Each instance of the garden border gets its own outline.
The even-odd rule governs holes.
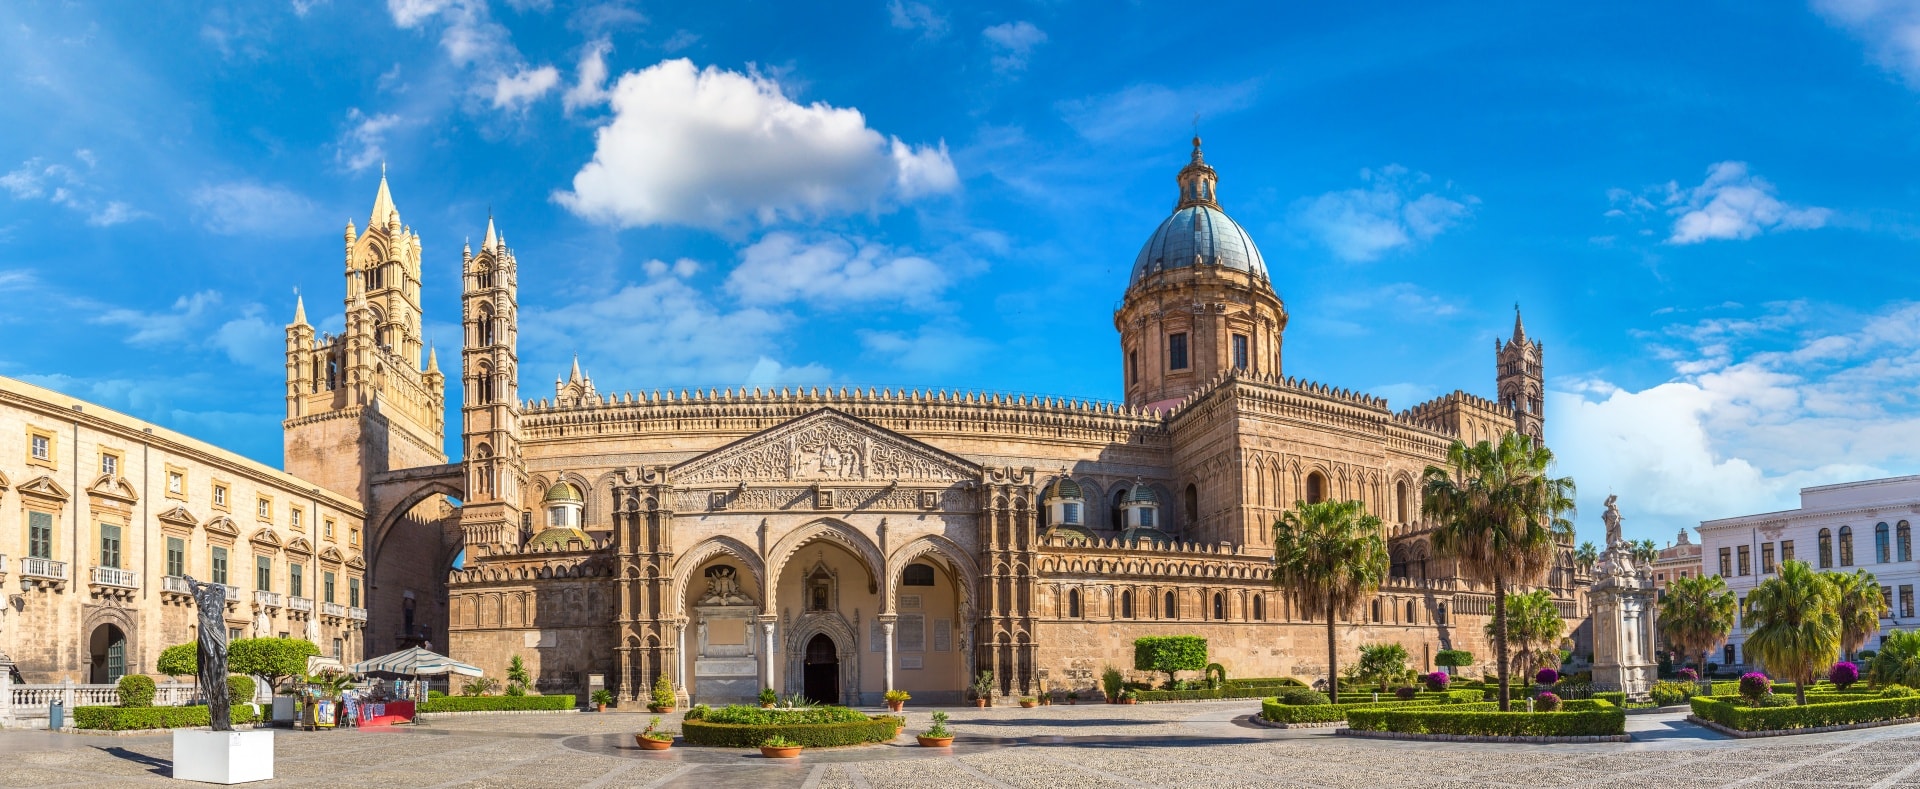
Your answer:
[[[1411,733],[1363,730],[1343,728],[1336,731],[1334,735],[1375,739],[1460,742],[1542,744],[1596,743],[1611,742],[1631,742],[1631,735],[1535,736],[1513,735],[1485,736],[1445,734]]]
[[[1686,720],[1722,734],[1741,739],[1814,734],[1872,728],[1913,723],[1920,723],[1920,717],[1875,721],[1871,721],[1822,727],[1749,731],[1735,729],[1695,715],[1689,714]]]
[[[532,715],[561,715],[582,714],[580,709],[565,709],[563,710],[485,710],[434,712],[422,712],[416,714],[415,719],[431,721],[436,720],[449,720],[469,716]]]
[[[1265,719],[1263,713],[1257,712],[1250,716],[1253,723],[1267,728],[1280,729],[1300,729],[1340,727],[1347,725],[1346,720],[1322,722],[1288,723],[1275,722]]]

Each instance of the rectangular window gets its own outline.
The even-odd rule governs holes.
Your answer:
[[[344,659],[343,639],[338,638],[332,639],[333,657],[337,660]]]
[[[1183,370],[1188,368],[1187,333],[1175,333],[1169,336],[1168,347],[1169,369],[1176,370]]]
[[[115,455],[103,452],[100,457],[100,470],[103,475],[110,476],[118,476],[118,466],[119,458]]]
[[[1129,350],[1127,356],[1127,379],[1129,386],[1138,382],[1138,350]]]
[[[333,540],[335,532],[335,522],[330,519],[324,520],[323,537],[327,540]]]
[[[334,572],[323,572],[323,601],[329,603],[335,602],[334,597],[336,577]]]
[[[1723,578],[1732,577],[1731,553],[1731,549],[1727,547],[1722,547],[1719,551],[1719,573]]]
[[[177,497],[183,495],[185,484],[183,472],[170,470],[166,472],[166,490],[168,495]]]
[[[1152,507],[1138,507],[1140,526],[1146,528],[1153,528],[1156,509]]]
[[[304,596],[303,574],[303,566],[299,564],[290,564],[289,569],[289,594],[294,597],[300,597]]]
[[[1761,546],[1761,570],[1762,574],[1771,574],[1775,572],[1775,545],[1772,543],[1763,543]]]
[[[51,438],[43,435],[33,435],[30,440],[32,457],[38,460],[51,461]]]
[[[263,556],[256,556],[256,589],[263,591],[271,591],[272,569],[271,558]]]
[[[1742,545],[1737,547],[1737,567],[1738,575],[1742,576],[1746,576],[1750,574],[1750,548],[1746,545]]]
[[[211,552],[211,567],[212,583],[228,584],[228,550],[223,547],[212,547]]]
[[[1884,618],[1890,616],[1893,610],[1894,594],[1893,588],[1889,586],[1883,586],[1881,588],[1883,607],[1879,618]]]
[[[166,541],[166,575],[177,577],[186,575],[185,564],[185,554],[186,550],[185,541],[181,538],[168,537]]]
[[[1794,541],[1790,540],[1784,540],[1780,542],[1780,558],[1782,562],[1791,561],[1795,560],[1794,545]]]
[[[229,643],[242,639],[243,631],[239,628],[228,627],[228,637]]]
[[[1249,341],[1247,335],[1235,334],[1231,337],[1233,365],[1238,369],[1245,369],[1249,367]]]
[[[227,507],[228,493],[228,486],[216,484],[213,488],[213,505],[218,508],[223,508]]]
[[[1899,587],[1900,603],[1900,616],[1904,618],[1915,617],[1914,590],[1912,585],[1903,585]]]
[[[349,599],[348,605],[351,607],[360,607],[361,601],[360,593],[361,589],[361,580],[358,578],[350,578],[348,583]]]
[[[1063,502],[1062,520],[1064,524],[1074,525],[1080,523],[1079,504],[1075,502]]]
[[[99,527],[100,532],[100,566],[117,569],[121,567],[121,551],[122,533],[120,525],[101,523]]]
[[[272,512],[272,501],[266,498],[259,498],[257,501],[257,519],[264,521],[270,521]]]
[[[51,559],[53,555],[53,514],[44,512],[29,511],[28,516],[29,526],[28,557],[40,559]]]
[[[289,515],[289,524],[292,529],[298,531],[303,530],[303,513],[301,509],[297,508],[291,508]]]
[[[350,546],[357,547],[360,543],[360,531],[359,527],[349,527],[349,539],[348,541]]]

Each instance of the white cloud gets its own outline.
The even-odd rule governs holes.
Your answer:
[[[807,241],[791,233],[772,233],[741,252],[741,264],[731,272],[725,287],[744,304],[763,305],[802,302],[828,308],[885,301],[921,308],[935,303],[950,281],[941,266],[923,257],[897,254],[884,245],[862,242],[857,245],[843,238],[831,237]]]
[[[1880,66],[1901,76],[1911,87],[1920,88],[1920,5],[1904,0],[1813,0],[1812,6],[1832,24],[1845,29],[1868,45],[1869,53]]]
[[[1060,102],[1056,106],[1067,123],[1084,138],[1094,142],[1105,142],[1128,139],[1168,141],[1177,130],[1184,131],[1195,113],[1210,118],[1250,107],[1256,92],[1256,82],[1248,81],[1225,86],[1199,85],[1176,89],[1156,84],[1137,84],[1113,93]]]
[[[1792,205],[1777,199],[1774,185],[1750,173],[1745,162],[1728,161],[1711,165],[1704,183],[1686,190],[1669,183],[1664,203],[1669,214],[1676,216],[1668,242],[1674,244],[1692,244],[1710,240],[1747,239],[1765,232],[1823,227],[1833,212],[1826,208]]]
[[[869,128],[860,111],[817,103],[802,105],[788,98],[778,82],[759,74],[697,67],[683,58],[622,75],[610,92],[614,117],[597,131],[595,157],[574,176],[573,190],[555,193],[556,200],[583,218],[618,226],[677,224],[722,229],[750,221],[763,223],[882,208],[887,202],[956,189],[959,181],[944,145],[912,147]]]
[[[1920,321],[1920,304],[1902,303],[1838,327],[1823,325],[1820,311],[1793,303],[1770,305],[1757,317],[1711,319],[1671,327],[1658,338],[1652,352],[1670,361],[1675,378],[1634,392],[1600,379],[1555,381],[1547,405],[1549,439],[1566,471],[1580,484],[1583,509],[1594,513],[1608,491],[1619,493],[1625,513],[1644,517],[1642,537],[1663,538],[1697,521],[1794,507],[1799,487],[1920,471]]]
[[[1027,21],[1018,21],[986,27],[981,34],[998,53],[991,59],[995,69],[1004,72],[1024,70],[1032,52],[1038,45],[1047,41],[1046,33]]]
[[[610,293],[544,310],[531,310],[522,324],[528,342],[537,353],[557,362],[578,351],[584,364],[602,370],[595,382],[608,391],[624,386],[758,384],[821,382],[830,377],[830,370],[815,364],[791,365],[778,361],[792,318],[784,313],[758,307],[730,309],[716,303],[689,281],[701,268],[695,261],[685,259],[672,263],[656,260],[644,264],[645,280],[620,285]],[[530,388],[525,395],[539,396]]]
[[[0,186],[16,200],[36,200],[44,198],[48,202],[84,214],[88,225],[99,227],[111,226],[149,216],[125,201],[103,198],[87,177],[99,160],[89,149],[78,149],[72,157],[85,167],[80,168],[36,157],[23,161],[19,167],[0,176]]]
[[[516,74],[499,76],[495,81],[492,99],[492,107],[516,112],[558,86],[560,79],[558,70],[550,65],[532,69],[523,69]]]
[[[1426,242],[1470,217],[1479,199],[1469,195],[1456,199],[1443,193],[1453,192],[1450,184],[1436,185],[1428,174],[1415,172],[1396,164],[1376,170],[1364,169],[1359,174],[1368,187],[1331,192],[1296,202],[1293,208],[1293,222],[1340,257],[1350,261],[1372,261],[1390,252]]]
[[[286,187],[249,181],[204,184],[189,194],[188,199],[204,227],[210,232],[220,235],[280,235],[294,233],[306,234],[317,219],[317,208],[310,200]]]
[[[668,53],[677,53],[694,45],[701,39],[700,35],[684,29],[677,31],[661,45],[661,49]]]
[[[632,7],[632,3],[627,0],[615,0],[610,2],[582,6],[571,15],[568,22],[569,28],[586,34],[590,37],[597,37],[615,30],[638,27],[647,24],[646,16]]]
[[[349,125],[336,145],[336,161],[351,171],[358,172],[386,159],[385,145],[388,134],[402,123],[400,116],[393,114],[369,115],[354,107],[349,113],[347,120]]]
[[[613,49],[608,39],[600,39],[587,46],[577,67],[575,84],[567,90],[562,99],[564,110],[570,113],[576,110],[605,103],[609,97],[604,85],[609,73],[604,57]]]
[[[890,23],[895,28],[905,30],[918,30],[924,38],[933,39],[943,36],[947,31],[949,26],[947,18],[925,3],[899,0],[892,0],[888,5]]]

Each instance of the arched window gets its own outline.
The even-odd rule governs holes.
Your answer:
[[[1849,525],[1843,525],[1839,530],[1839,562],[1841,567],[1853,566],[1854,562],[1852,531]]]
[[[477,366],[476,399],[479,404],[486,404],[494,401],[493,380],[491,367],[483,361]]]
[[[1117,531],[1124,530],[1129,527],[1125,515],[1125,505],[1130,491],[1124,486],[1116,487],[1112,495],[1109,528]]]
[[[1326,479],[1324,475],[1316,471],[1309,474],[1306,483],[1306,502],[1310,504],[1322,502],[1326,495]]]
[[[1406,609],[1405,613],[1406,617],[1405,622],[1408,624],[1418,624],[1417,608],[1415,601],[1409,600],[1405,606]]]
[[[1447,608],[1445,603],[1441,603],[1435,606],[1433,624],[1444,627],[1447,623]]]
[[[484,289],[493,287],[494,271],[491,265],[482,263],[477,273],[477,287]]]
[[[1212,599],[1213,619],[1225,621],[1226,617],[1223,594],[1215,593]]]
[[[1078,590],[1069,590],[1068,599],[1068,618],[1081,618],[1081,600]]]
[[[1197,487],[1191,483],[1185,487],[1184,498],[1184,511],[1187,527],[1198,522],[1199,516],[1198,498]]]
[[[1888,563],[1891,559],[1891,544],[1889,524],[1882,522],[1875,526],[1875,559],[1877,563]]]
[[[1833,553],[1832,534],[1830,529],[1822,528],[1818,533],[1818,563],[1820,568],[1831,568],[1833,564]]]
[[[1255,594],[1252,603],[1252,612],[1254,621],[1265,621],[1265,613],[1264,596],[1260,594]]]
[[[1396,520],[1403,523],[1408,522],[1409,500],[1409,492],[1406,480],[1396,481],[1395,502],[1395,514]]]
[[[1377,623],[1382,620],[1382,605],[1380,600],[1376,599],[1370,603],[1370,621]]]
[[[336,360],[329,358],[326,368],[326,390],[331,391],[337,387],[339,370],[339,366]]]
[[[483,347],[496,345],[496,322],[494,314],[490,306],[483,304],[480,308],[478,318],[478,344]]]
[[[1897,560],[1901,562],[1911,561],[1912,557],[1911,544],[1911,531],[1909,522],[1904,520],[1897,523],[1896,532]]]
[[[1130,591],[1123,590],[1120,597],[1121,611],[1121,618],[1129,619],[1134,618],[1133,604]]]
[[[1165,593],[1162,618],[1178,619],[1178,612],[1176,602],[1175,592],[1169,591]]]

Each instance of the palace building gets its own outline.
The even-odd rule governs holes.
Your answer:
[[[1282,365],[1288,314],[1255,241],[1224,212],[1197,138],[1172,211],[1141,247],[1114,318],[1123,403],[967,391],[807,388],[602,392],[576,362],[549,394],[524,392],[517,349],[519,262],[490,217],[480,247],[461,252],[463,344],[458,362],[461,460],[445,461],[439,362],[421,359],[421,240],[403,225],[383,175],[367,230],[346,229],[346,333],[319,338],[301,315],[288,329],[287,469],[364,503],[368,533],[368,653],[426,642],[497,674],[518,654],[548,690],[579,689],[598,674],[624,699],[643,698],[662,673],[694,703],[747,699],[764,686],[825,701],[874,703],[890,687],[930,702],[958,700],[976,672],[992,671],[996,694],[1090,687],[1106,663],[1129,669],[1132,639],[1155,634],[1202,634],[1231,676],[1324,676],[1325,629],[1270,582],[1272,522],[1297,500],[1357,499],[1388,525],[1393,577],[1340,632],[1344,650],[1366,642],[1401,642],[1421,667],[1441,648],[1464,648],[1491,664],[1485,636],[1492,590],[1457,576],[1429,550],[1416,480],[1455,441],[1542,434],[1542,346],[1519,324],[1494,346],[1492,400],[1460,391],[1396,412],[1383,399],[1290,375]],[[1548,583],[1573,631],[1584,632],[1586,575],[1567,545]]]

